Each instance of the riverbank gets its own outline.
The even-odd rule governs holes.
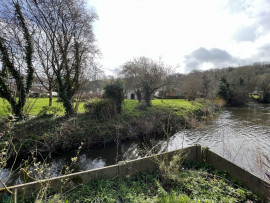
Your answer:
[[[230,177],[226,172],[214,170],[211,166],[204,164],[200,164],[196,162],[185,161],[183,165],[173,165],[167,173],[162,169],[156,170],[152,172],[148,171],[139,173],[131,176],[127,176],[124,178],[117,177],[112,179],[106,179],[104,178],[91,181],[91,183],[71,190],[67,193],[57,194],[50,197],[50,201],[59,202],[229,202],[262,202],[262,199],[248,189],[238,181]],[[30,202],[33,200],[29,197],[26,200]]]
[[[149,108],[139,104],[136,100],[126,100],[124,106],[122,114],[107,118],[98,118],[88,113],[80,113],[75,117],[69,118],[62,116],[47,115],[40,117],[39,116],[15,123],[11,122],[12,127],[9,134],[13,137],[13,141],[17,146],[22,145],[19,154],[26,156],[32,151],[38,150],[40,154],[57,153],[63,153],[68,151],[78,149],[82,142],[85,150],[96,146],[105,145],[111,142],[120,143],[126,140],[142,138],[146,136],[151,136],[159,134],[171,135],[178,130],[185,128],[194,128],[201,122],[209,120],[214,117],[215,107],[210,101],[203,100],[199,100],[191,102],[180,99],[174,100],[164,100],[164,103],[159,100],[153,100],[153,106]]]

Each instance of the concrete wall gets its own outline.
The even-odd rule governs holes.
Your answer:
[[[127,175],[132,175],[141,171],[150,170],[155,170],[158,166],[157,164],[158,160],[162,159],[166,156],[169,160],[174,154],[179,153],[188,160],[200,162],[207,162],[211,164],[215,168],[221,170],[226,170],[233,177],[241,181],[250,189],[262,195],[266,199],[270,197],[270,193],[269,188],[267,190],[267,183],[254,175],[246,171],[240,167],[234,164],[223,158],[206,148],[202,148],[199,144],[194,146],[170,152],[138,159],[129,161],[122,161],[117,164],[98,169],[90,170],[85,171],[57,177],[45,180],[28,183],[9,187],[10,191],[15,191],[19,193],[24,192],[27,194],[30,194],[34,192],[39,190],[43,185],[50,184],[51,191],[58,191],[61,187],[63,180],[68,179],[73,182],[74,186],[82,184],[86,184],[90,182],[95,179],[104,178],[124,177]],[[1,187],[0,193],[4,194],[5,189]],[[270,202],[269,198],[266,202]]]
[[[240,167],[229,161],[209,150],[205,150],[206,156],[206,160],[205,161],[211,164],[215,169],[227,171],[229,175],[239,180],[243,183],[251,190],[261,195],[270,202],[270,185],[256,176]]]

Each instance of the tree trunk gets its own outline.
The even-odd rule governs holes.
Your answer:
[[[13,111],[16,117],[18,117],[20,119],[24,118],[23,117],[23,110],[20,106],[16,105],[13,109]]]
[[[63,101],[63,105],[65,109],[66,115],[69,117],[74,115],[74,110],[73,105],[71,99],[66,99],[68,98],[63,99],[62,97]]]
[[[52,95],[52,91],[53,90],[49,89],[49,106],[52,106],[53,99]]]
[[[143,89],[144,96],[144,100],[147,106],[150,107],[151,105],[151,96],[152,92],[150,88],[151,87],[145,86]]]
[[[65,110],[66,116],[68,116],[69,117],[74,115],[73,101],[72,100],[71,92],[60,82],[59,85],[59,97],[62,99],[64,108]]]
[[[12,112],[17,118],[22,119],[24,117],[23,114],[23,106],[25,105],[26,99],[26,98],[22,100],[22,98],[20,98],[17,104],[16,102],[13,98],[10,102],[11,108],[12,108]]]
[[[139,103],[141,103],[142,97],[141,90],[136,90],[135,92]]]

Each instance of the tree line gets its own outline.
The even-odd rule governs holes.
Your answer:
[[[168,93],[172,91],[177,92],[171,98],[181,97],[190,100],[194,100],[197,98],[204,98],[212,100],[218,98],[222,98],[227,105],[236,106],[245,105],[251,97],[255,97],[259,102],[268,103],[270,102],[270,63],[253,63],[255,64],[236,67],[230,67],[219,69],[213,69],[205,71],[193,71],[187,74],[174,73],[172,68],[159,61],[154,61],[144,57],[140,57],[126,63],[121,68],[121,75],[124,79],[126,84],[126,88],[135,90],[139,103],[144,96],[144,100],[149,107],[151,104],[150,97],[156,92],[158,92],[160,98],[166,97]]]
[[[197,71],[194,71],[187,75],[177,76],[182,78],[181,82],[178,84],[182,93],[189,99],[194,99],[197,97],[204,97],[209,99],[213,99],[217,97],[221,97],[226,101],[228,105],[237,106],[246,104],[250,97],[255,96],[260,102],[269,103],[270,101],[270,63],[255,63],[251,65],[242,66],[238,67],[231,67],[220,69],[213,69],[201,72]]]

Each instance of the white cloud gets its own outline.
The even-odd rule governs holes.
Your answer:
[[[103,55],[101,62],[107,70],[113,70],[132,58],[142,56],[150,57],[156,59],[161,56],[165,62],[174,66],[180,64],[179,72],[184,72],[187,61],[184,56],[201,47],[205,47],[208,50],[215,48],[225,51],[233,57],[238,58],[246,58],[255,56],[260,46],[258,44],[270,30],[270,24],[266,17],[268,5],[267,0],[257,0],[261,3],[254,3],[255,1],[240,1],[212,0],[201,1],[197,0],[112,0],[89,0],[89,4],[93,5],[99,16],[99,20],[95,25],[95,32],[99,46]],[[205,68],[213,66],[209,64],[202,67]]]

